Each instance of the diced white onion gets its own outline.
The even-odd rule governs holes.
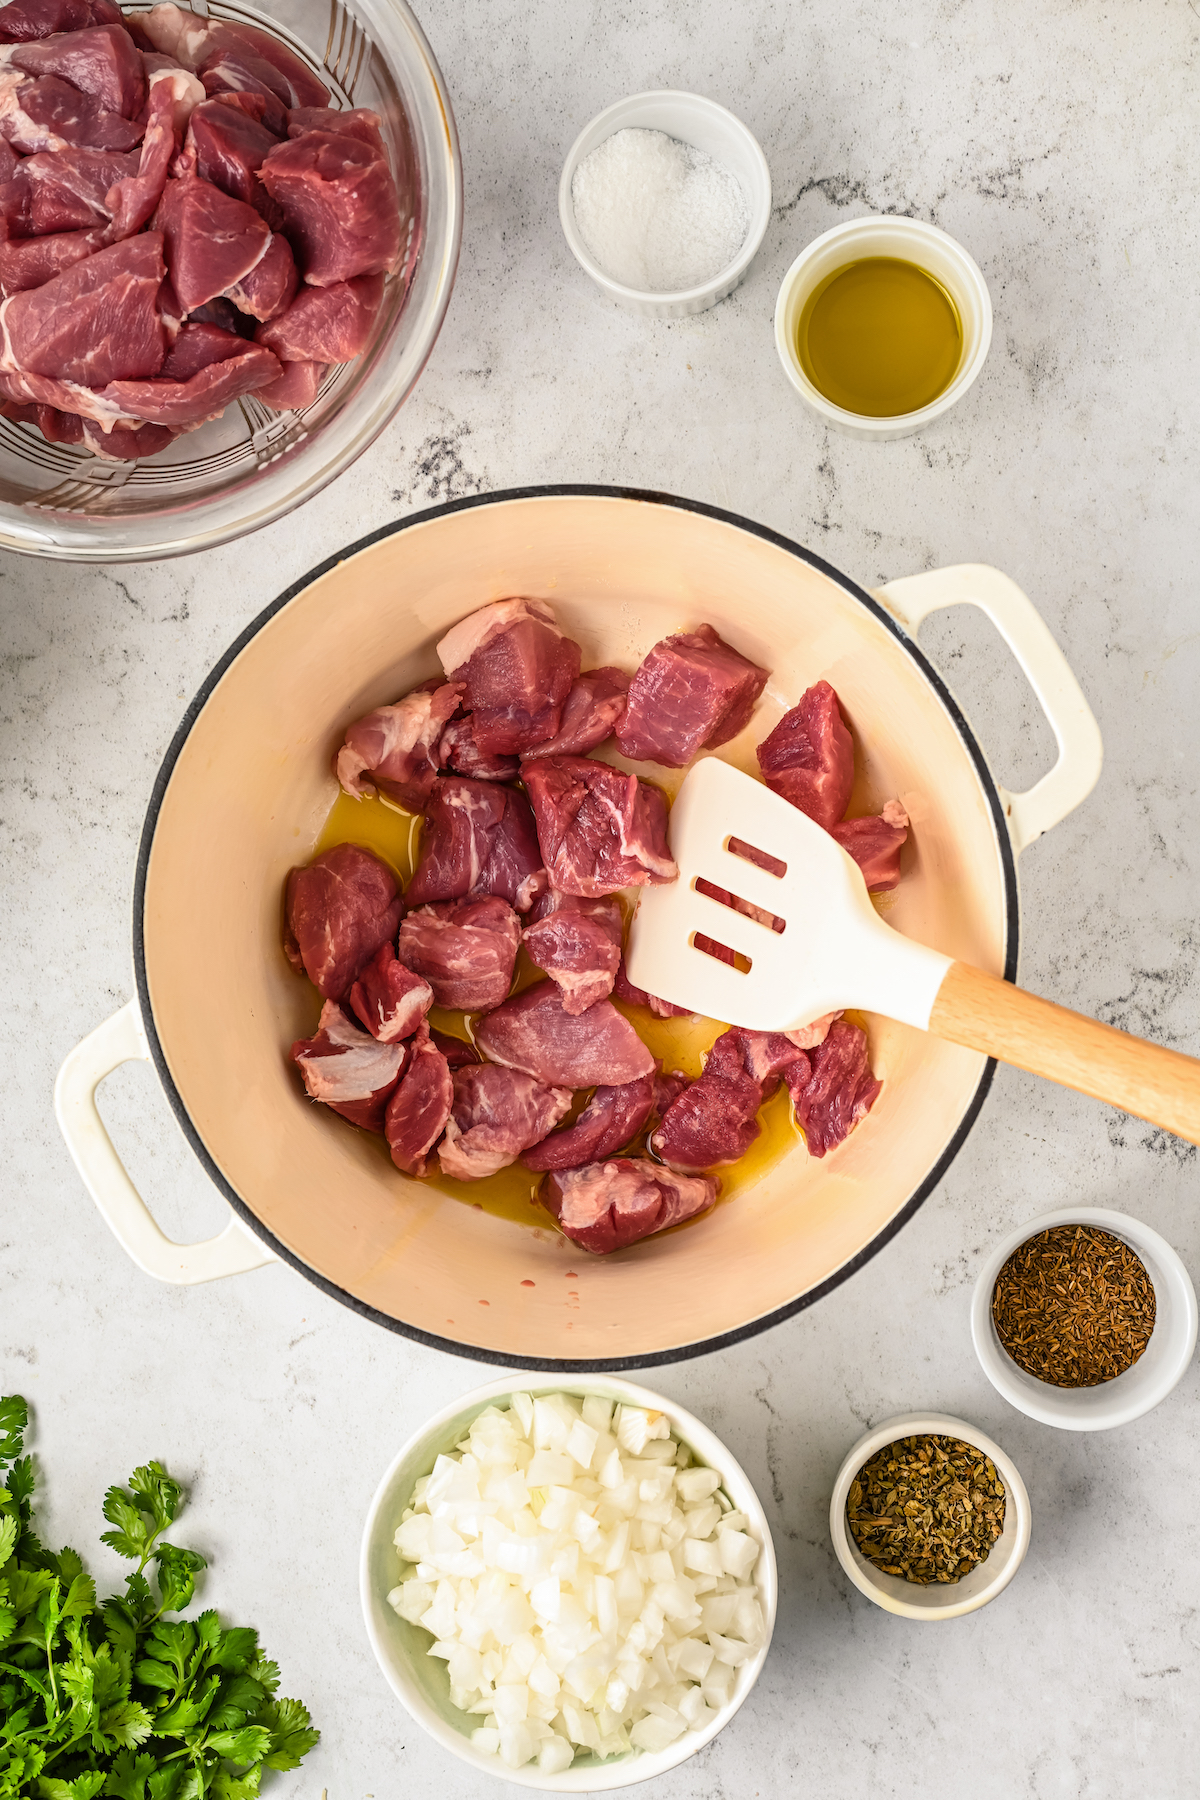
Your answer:
[[[452,1704],[482,1720],[470,1735],[473,1746],[513,1770],[534,1762],[547,1774],[564,1771],[580,1750],[602,1757],[665,1749],[689,1730],[701,1730],[730,1701],[740,1667],[755,1656],[766,1631],[753,1573],[761,1547],[723,1491],[716,1471],[691,1465],[690,1451],[671,1437],[666,1415],[601,1399],[516,1393],[507,1408],[488,1407],[453,1454],[439,1456],[430,1475],[418,1481],[394,1535],[403,1575],[386,1597],[399,1616],[431,1634],[428,1654],[446,1663]]]

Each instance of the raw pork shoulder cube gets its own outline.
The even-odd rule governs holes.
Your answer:
[[[617,1158],[550,1175],[538,1195],[570,1240],[595,1254],[608,1254],[711,1208],[720,1185],[715,1178],[686,1178],[643,1158]]]
[[[365,774],[376,789],[412,812],[423,810],[429,798],[439,766],[439,744],[444,726],[458,705],[461,687],[449,684],[424,684],[393,705],[379,707],[347,728],[344,744],[336,759],[335,772],[344,791],[358,799],[371,791],[363,779]]]
[[[522,778],[534,810],[543,859],[551,885],[565,893],[596,898],[632,886],[665,884],[677,878],[678,869],[668,850],[666,838],[667,802],[659,789],[605,763],[588,758],[568,756],[522,761]]]
[[[110,0],[9,0],[0,13],[0,43],[26,42],[42,39],[52,34],[73,32],[91,25],[122,23],[122,13]]]
[[[471,714],[461,714],[450,721],[443,732],[438,754],[442,767],[475,780],[512,782],[519,776],[519,760],[516,756],[502,755],[481,751],[476,743],[473,720]]]
[[[403,906],[395,876],[379,858],[357,845],[345,843],[324,852],[306,867],[291,870],[287,884],[285,949],[294,968],[304,971],[325,999],[340,1000],[381,946],[395,938]]]
[[[614,1155],[629,1143],[645,1126],[655,1108],[658,1073],[653,1072],[627,1084],[598,1086],[585,1109],[572,1124],[525,1151],[521,1159],[526,1167],[541,1172],[574,1168]]]
[[[571,1016],[564,1008],[560,991],[553,982],[536,982],[489,1013],[476,1027],[476,1041],[485,1055],[506,1066],[521,1069],[549,1085],[588,1087],[595,1085],[621,1085],[655,1071],[654,1057],[625,1018],[606,1000],[599,1000],[583,1014]]]
[[[101,391],[101,400],[114,406],[122,413],[179,430],[189,430],[220,415],[232,400],[275,382],[281,373],[277,358],[257,345],[246,344],[239,354],[203,367],[185,381],[155,378],[138,381],[112,381]]]
[[[398,1042],[415,1032],[433,1003],[433,992],[429,983],[398,959],[389,940],[383,944],[350,989],[349,1002],[353,1011],[374,1037],[385,1043]]]
[[[0,293],[5,298],[42,287],[103,247],[105,234],[101,227],[0,242]]]
[[[146,102],[147,86],[142,57],[122,24],[105,24],[62,33],[37,42],[19,46],[11,52],[11,66],[35,77],[56,76],[72,85],[107,111],[133,121]]]
[[[550,1087],[521,1072],[491,1064],[479,1064],[458,1069],[453,1076],[453,1107],[438,1154],[443,1174],[462,1180],[484,1179],[515,1161],[520,1152],[544,1138],[569,1110],[573,1096],[570,1089]]]
[[[731,1028],[718,1038],[708,1056],[703,1073],[668,1106],[658,1129],[651,1135],[651,1147],[670,1167],[692,1172],[738,1161],[760,1133],[757,1114],[762,1102],[777,1089],[781,1076],[795,1081],[808,1080],[808,1056],[786,1036]]]
[[[290,1055],[301,1071],[309,1097],[328,1106],[353,1123],[371,1131],[383,1134],[386,1109],[403,1071],[408,1054],[406,1043],[381,1043],[354,1025],[334,1001],[325,1001],[315,1037],[293,1043]]]
[[[535,757],[563,754],[584,755],[604,742],[612,735],[624,713],[630,678],[619,668],[606,666],[581,673],[572,685],[564,702],[558,732],[549,742],[531,747],[524,754]]]
[[[445,1008],[479,1012],[497,1006],[508,995],[521,934],[520,918],[509,904],[493,894],[424,906],[408,913],[400,928],[398,954],[401,961],[430,983],[436,1004]]]
[[[522,939],[530,959],[562,989],[564,1009],[576,1015],[610,994],[621,959],[623,923],[620,905],[613,897],[586,899],[550,889],[536,901]]]
[[[689,1016],[688,1009],[674,1005],[635,986],[629,981],[623,957],[615,979],[613,993],[622,1001],[647,1007],[654,1017],[665,1018]]]
[[[285,227],[304,278],[310,286],[323,287],[365,275],[388,274],[397,266],[401,247],[400,204],[386,157],[379,149],[357,137],[314,130],[272,148],[260,167],[260,177],[268,192],[282,209]]]
[[[185,164],[190,158],[194,173],[233,197],[253,206],[262,190],[256,175],[266,157],[280,142],[261,122],[242,109],[215,99],[208,99],[194,108],[190,116],[183,154]]]
[[[715,748],[729,741],[745,726],[770,674],[728,646],[711,626],[704,623],[693,632],[668,637],[653,647],[634,674],[617,736],[621,751],[633,760],[654,761],[670,767],[684,767],[703,747]]]
[[[229,290],[252,271],[263,256],[272,234],[260,214],[251,206],[194,175],[168,181],[154,219],[155,228],[165,233],[166,258],[175,291],[185,314]]]
[[[53,151],[67,144],[97,150],[132,151],[142,139],[143,125],[105,108],[68,81],[52,74],[30,77],[11,67],[0,71],[0,134],[19,150],[29,153]]]
[[[897,800],[885,804],[882,815],[858,818],[835,824],[830,828],[831,834],[859,865],[870,893],[888,891],[898,885],[900,878],[900,853],[907,839],[909,822],[907,814]]]
[[[883,1086],[870,1071],[865,1033],[842,1019],[832,1024],[825,1040],[808,1054],[812,1073],[803,1083],[788,1074],[797,1121],[804,1130],[809,1154],[819,1158],[843,1142],[857,1124],[870,1111]]]
[[[408,1066],[387,1107],[384,1128],[393,1162],[404,1174],[419,1177],[426,1173],[429,1155],[441,1137],[450,1116],[453,1099],[453,1087],[447,1059],[432,1040],[427,1022],[423,1020],[415,1035],[408,1043],[411,1047]]]
[[[138,379],[156,374],[163,360],[167,343],[156,303],[165,272],[162,234],[147,232],[94,253],[35,290],[18,294],[5,306],[6,366],[97,388],[117,379]]]
[[[385,147],[381,131],[381,119],[379,114],[367,108],[352,108],[340,110],[324,106],[307,106],[290,109],[288,113],[287,136],[294,139],[316,130],[355,137],[384,154]]]
[[[474,1046],[465,1040],[435,1029],[431,1029],[431,1038],[434,1045],[445,1057],[451,1072],[463,1067],[480,1063],[481,1059]]]
[[[405,894],[409,907],[486,892],[503,898],[519,912],[526,912],[547,884],[532,811],[526,797],[515,788],[453,776],[438,777],[426,807],[420,862]]]
[[[808,689],[757,748],[758,761],[766,784],[829,831],[842,818],[849,803],[854,776],[852,739],[844,723],[835,689],[823,680]]]
[[[502,755],[520,754],[553,738],[559,730],[564,703],[580,670],[580,647],[562,633],[548,602],[518,597],[493,603],[458,623],[438,644],[437,649],[448,679],[465,681],[464,709],[471,713],[475,743],[480,752]]]
[[[346,363],[359,355],[366,346],[383,300],[383,279],[379,276],[367,276],[321,289],[303,287],[282,314],[257,328],[255,340],[269,349],[284,362],[312,361],[325,365]]]

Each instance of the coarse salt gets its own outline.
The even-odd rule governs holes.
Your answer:
[[[661,131],[629,127],[613,134],[581,161],[573,176],[571,192],[576,224],[587,250],[609,278],[639,292],[669,294],[703,286],[733,262],[746,238],[750,218],[743,190],[731,172],[704,152]]]

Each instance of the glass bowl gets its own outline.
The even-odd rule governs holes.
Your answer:
[[[269,0],[259,9],[234,0],[208,0],[207,15],[261,26],[272,32],[313,68],[331,90],[331,105],[368,107],[378,112],[397,184],[413,194],[406,249],[396,273],[389,278],[371,342],[355,362],[328,370],[312,403],[300,411],[276,413],[249,395],[230,405],[222,417],[176,439],[166,450],[144,461],[121,463],[96,458],[84,447],[48,443],[34,427],[0,419],[0,547],[28,554],[86,563],[121,563],[186,554],[221,544],[277,519],[319,492],[372,443],[413,389],[437,338],[453,283],[461,238],[462,182],[457,132],[443,78],[421,28],[403,0]]]

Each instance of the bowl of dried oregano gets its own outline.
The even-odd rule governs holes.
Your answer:
[[[996,1597],[1012,1580],[1029,1546],[1031,1507],[1022,1478],[1009,1457],[988,1437],[961,1419],[939,1414],[909,1414],[887,1420],[856,1442],[840,1468],[831,1499],[830,1526],[834,1548],[843,1569],[863,1594],[889,1612],[918,1620],[944,1620],[975,1611]]]
[[[1190,1364],[1197,1340],[1197,1302],[1192,1282],[1180,1258],[1158,1233],[1131,1217],[1105,1208],[1061,1209],[1028,1222],[997,1245],[981,1269],[972,1299],[972,1337],[984,1372],[1005,1399],[1037,1421],[1070,1430],[1108,1429],[1140,1417],[1168,1395]]]

